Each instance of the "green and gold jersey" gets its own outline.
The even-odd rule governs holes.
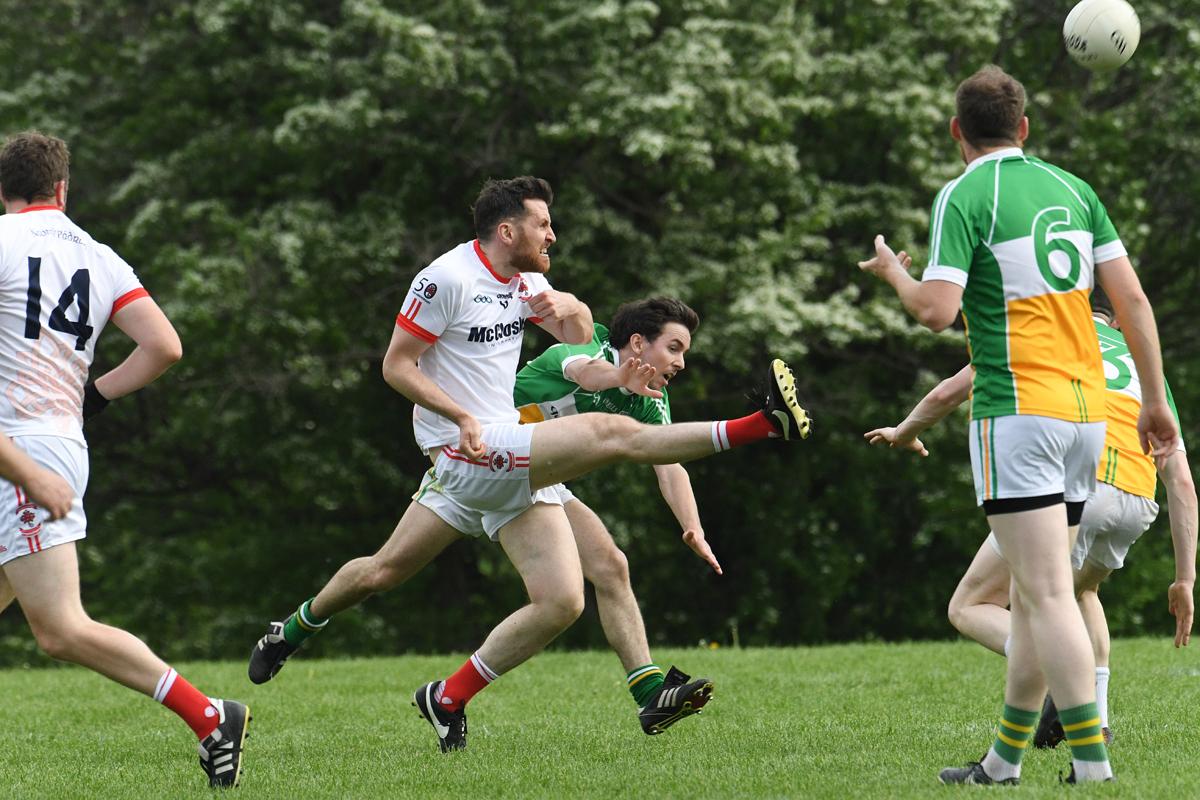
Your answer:
[[[520,414],[520,423],[531,423],[579,413],[598,412],[626,415],[646,424],[670,424],[671,419],[666,387],[662,390],[663,398],[657,399],[630,393],[621,387],[590,393],[565,376],[566,365],[581,360],[603,359],[619,367],[618,355],[609,344],[608,331],[603,325],[595,324],[593,340],[587,345],[556,344],[530,362],[517,373],[513,400]]]
[[[1102,355],[1107,389],[1107,421],[1105,449],[1098,469],[1097,478],[1127,492],[1151,499],[1155,498],[1157,474],[1153,459],[1142,452],[1137,427],[1142,398],[1140,379],[1124,338],[1120,332],[1096,320],[1095,325]],[[1167,399],[1179,425],[1178,414],[1169,386],[1166,386]]]
[[[1095,192],[1081,179],[1012,147],[979,157],[937,195],[932,211],[929,265],[922,280],[946,280],[964,287],[962,306],[974,376],[972,391],[972,420],[1018,414],[1046,416],[1076,422],[1105,420],[1105,380],[1089,300],[1094,281],[1094,266],[1127,253]]]

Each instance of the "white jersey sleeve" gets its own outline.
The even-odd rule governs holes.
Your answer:
[[[545,276],[539,273],[521,273],[517,296],[520,301],[520,312],[522,317],[536,324],[540,323],[544,320],[533,315],[529,305],[529,299],[547,290],[552,288]]]
[[[440,259],[415,276],[396,322],[402,328],[414,336],[430,344],[434,343],[460,314],[468,293],[468,277]]]

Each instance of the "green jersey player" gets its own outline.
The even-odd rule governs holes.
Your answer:
[[[581,413],[596,412],[623,415],[647,424],[671,424],[667,384],[685,366],[684,358],[699,320],[693,309],[673,298],[657,297],[623,305],[612,320],[611,330],[597,323],[592,341],[584,345],[556,344],[517,373],[513,399],[525,424]],[[673,667],[665,675],[651,659],[643,621],[630,582],[627,560],[598,516],[560,483],[558,489],[579,550],[584,576],[594,584],[599,614],[606,636],[626,669],[628,687],[639,708],[639,719],[646,733],[655,735],[683,717],[699,711],[710,697],[713,683],[705,678],[694,681]],[[705,540],[688,474],[680,464],[655,466],[661,491],[683,528],[685,542],[720,574],[721,568]],[[683,704],[658,702],[673,692],[691,695]]]

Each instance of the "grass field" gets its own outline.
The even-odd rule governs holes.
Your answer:
[[[852,645],[797,649],[662,650],[658,661],[716,680],[715,698],[706,711],[651,739],[640,732],[617,658],[608,652],[543,654],[489,688],[469,706],[470,750],[445,756],[438,752],[432,730],[409,704],[415,687],[459,667],[462,656],[314,661],[297,656],[272,683],[257,688],[247,681],[243,663],[205,663],[176,665],[202,691],[247,702],[255,716],[239,798],[436,798],[877,797],[958,797],[962,792],[1001,791],[936,785],[937,769],[981,757],[991,742],[1002,699],[1003,659],[967,642],[893,645]],[[0,670],[0,798],[182,798],[210,796],[196,759],[194,736],[172,713],[83,669]],[[1068,789],[1058,785],[1057,772],[1070,767],[1067,750],[1029,753],[1020,796],[1199,797],[1200,648],[1177,651],[1167,639],[1114,642],[1111,713],[1117,744],[1110,749],[1119,784]]]

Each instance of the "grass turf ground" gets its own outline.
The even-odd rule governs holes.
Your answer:
[[[469,706],[469,751],[438,754],[432,730],[409,704],[414,688],[461,665],[462,656],[291,661],[276,680],[259,688],[248,683],[243,662],[177,665],[203,691],[248,702],[254,715],[239,798],[593,797],[922,798],[991,790],[937,785],[937,769],[979,758],[991,743],[1001,706],[1004,659],[964,642],[777,649],[659,650],[658,661],[716,680],[715,699],[704,712],[651,739],[640,731],[617,658],[609,652],[543,654],[490,687]],[[194,736],[172,713],[81,668],[0,671],[0,798],[178,798],[211,796],[197,762]],[[1176,798],[1200,795],[1194,767],[1200,760],[1196,723],[1200,702],[1200,651],[1174,651],[1168,639],[1115,641],[1110,710],[1117,743],[1110,751],[1120,783],[1071,789],[1058,786],[1057,771],[1070,769],[1067,749],[1027,754],[1020,794],[1025,797],[1071,797]]]

